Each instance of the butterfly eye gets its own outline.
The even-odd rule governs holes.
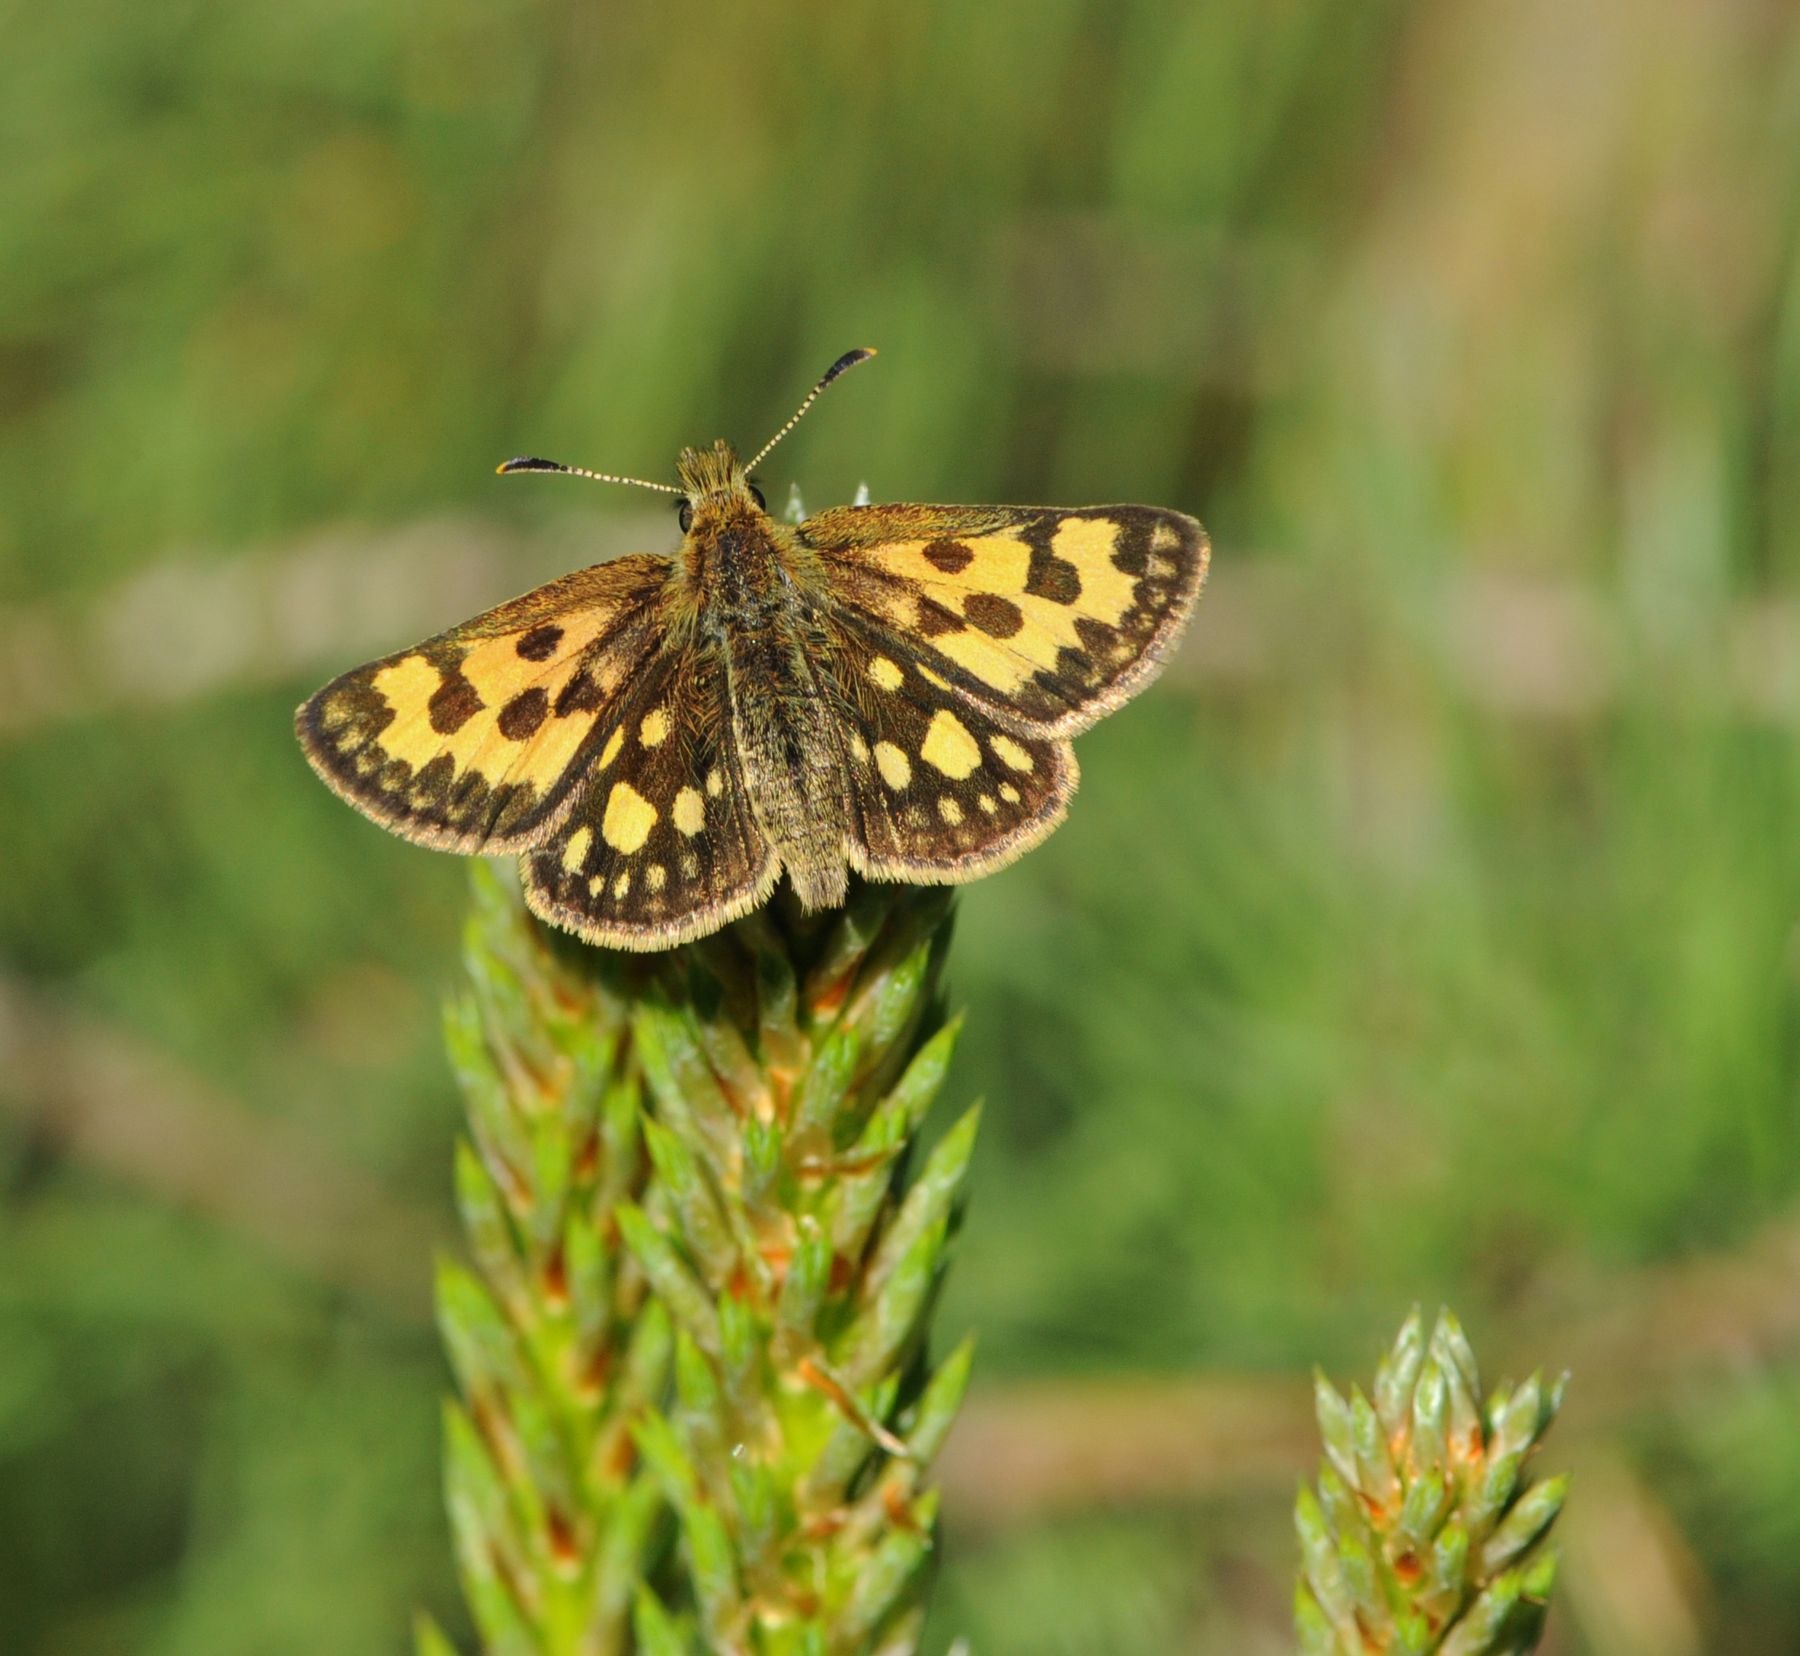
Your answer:
[[[677,501],[678,524],[681,531],[685,534],[691,529],[693,517],[693,505],[687,498],[682,498]]]
[[[755,483],[750,483],[749,491],[758,508],[767,511],[767,503],[762,491]]]

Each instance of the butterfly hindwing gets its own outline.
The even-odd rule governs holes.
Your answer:
[[[668,559],[633,556],[572,573],[417,646],[343,674],[301,705],[295,723],[308,760],[331,788],[380,824],[412,840],[448,850],[496,852],[521,849],[549,832],[573,795],[607,710],[616,702],[654,645],[655,600],[667,581]]]
[[[1064,736],[1080,732],[1134,693],[1157,670],[1185,620],[1204,578],[1210,548],[1199,524],[1182,514],[1138,505],[1076,509],[897,506],[840,507],[810,517],[798,528],[802,541],[820,554],[835,599],[919,643],[922,661],[1010,728]]]
[[[1009,729],[960,694],[917,656],[908,638],[847,617],[837,627],[832,654],[843,721],[853,841],[845,850],[851,865],[867,877],[937,883],[960,883],[1004,865],[1044,838],[1062,820],[1079,773],[1068,741]]]
[[[526,897],[536,913],[594,943],[630,949],[664,948],[708,933],[763,901],[780,873],[779,861],[751,814],[741,763],[731,736],[722,668],[712,656],[681,647],[659,656],[644,670],[608,721],[578,797],[554,834],[522,860]]]

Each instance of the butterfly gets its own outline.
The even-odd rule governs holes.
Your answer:
[[[748,466],[726,442],[680,451],[677,487],[527,457],[506,461],[499,472],[550,472],[659,489],[676,497],[683,542],[672,556],[632,555],[570,573],[416,646],[343,673],[298,708],[296,729],[307,758],[327,785],[382,827],[427,846],[468,854],[518,854],[527,901],[540,916],[596,944],[642,951],[704,937],[765,901],[784,873],[807,909],[841,905],[852,873],[877,881],[960,883],[996,870],[1045,838],[1063,818],[1079,775],[1069,740],[1143,687],[1167,657],[1194,604],[1208,566],[1209,540],[1192,517],[1138,504],[1075,509],[906,504],[833,507],[791,525],[774,519],[750,474],[833,381],[874,351],[841,356]]]

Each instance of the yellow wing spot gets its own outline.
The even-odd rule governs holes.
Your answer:
[[[938,814],[948,826],[958,826],[964,821],[964,813],[959,803],[954,798],[944,794],[937,801]]]
[[[622,900],[630,890],[631,878],[629,870],[620,873],[613,883],[612,894],[615,900]]]
[[[916,669],[924,680],[935,688],[948,691],[952,688],[947,680],[929,668],[915,663]]]
[[[328,698],[320,709],[320,727],[327,732],[333,732],[341,728],[351,720],[352,708],[348,697],[340,693]]]
[[[639,732],[640,743],[646,748],[654,748],[660,745],[669,734],[670,722],[666,708],[658,707],[644,717]]]
[[[1022,773],[1028,773],[1034,769],[1034,759],[1028,751],[1004,734],[996,734],[990,738],[990,744],[998,758],[1012,770]]]
[[[699,863],[697,857],[691,852],[684,852],[680,856],[680,869],[684,878],[690,880],[697,878],[699,873]]]
[[[628,783],[621,781],[615,783],[609,796],[601,827],[602,836],[608,845],[620,853],[631,854],[641,848],[658,818],[657,809]]]
[[[604,770],[617,756],[622,746],[624,738],[624,731],[622,725],[613,730],[604,747],[598,761],[597,770]]]
[[[710,797],[718,798],[723,790],[723,780],[722,770],[715,765],[708,773],[704,782],[705,793]]]
[[[1165,520],[1158,520],[1152,530],[1150,540],[1151,549],[1156,552],[1172,551],[1180,546],[1180,538],[1173,526]]]
[[[1020,803],[1021,796],[1017,788],[1010,783],[1002,783],[998,791],[1001,798],[1009,804],[1016,804]]]
[[[867,763],[870,756],[867,744],[861,734],[853,731],[850,735],[848,743],[849,749],[854,759],[859,763]]]
[[[606,883],[604,876],[594,876],[588,880],[588,889],[590,897],[599,897],[605,889]]]
[[[911,778],[911,765],[905,753],[892,742],[878,741],[873,748],[873,755],[883,780],[895,791],[904,790]]]
[[[1120,570],[1111,560],[1119,538],[1119,527],[1107,518],[1070,518],[1058,527],[1051,542],[1054,554],[1075,564],[1080,574],[1081,592],[1077,612],[1115,626],[1132,606],[1139,578]]]
[[[372,774],[382,762],[382,755],[378,750],[370,749],[357,754],[353,763],[358,774],[365,776]]]
[[[898,690],[903,681],[902,670],[889,658],[877,656],[871,661],[868,668],[868,676],[879,688],[890,692]]]
[[[417,707],[425,706],[444,680],[443,672],[417,654],[409,654],[383,668],[373,675],[370,687],[402,716]]]
[[[982,762],[979,746],[959,719],[948,710],[940,710],[934,715],[920,750],[923,759],[952,779],[961,780],[973,773]]]
[[[997,809],[996,801],[991,795],[983,794],[978,797],[978,805],[983,813],[990,816],[996,813]]]
[[[648,865],[645,871],[647,888],[653,893],[659,893],[664,889],[667,879],[667,872],[665,866],[659,863]]]
[[[561,859],[561,866],[566,873],[575,874],[583,866],[591,843],[592,835],[589,826],[582,825],[570,836]]]
[[[681,789],[677,794],[673,803],[672,820],[679,831],[690,838],[699,834],[704,826],[704,803],[699,791],[690,786]]]
[[[1037,669],[1033,661],[1018,650],[995,642],[976,628],[933,638],[933,644],[939,651],[982,682],[1005,694],[1017,691]]]

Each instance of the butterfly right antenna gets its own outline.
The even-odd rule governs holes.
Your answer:
[[[874,357],[878,353],[872,348],[860,348],[846,353],[836,360],[810,391],[794,414],[744,467],[746,473],[751,472],[782,439],[790,432],[817,399],[836,379],[855,366]]]

